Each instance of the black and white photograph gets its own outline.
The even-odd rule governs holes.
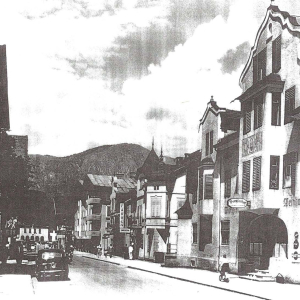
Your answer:
[[[0,0],[0,299],[193,299],[263,299],[268,300],[297,299],[300,292],[300,2],[295,0],[11,0]]]

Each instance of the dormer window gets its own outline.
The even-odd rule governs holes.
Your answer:
[[[280,34],[272,43],[272,73],[278,73],[281,68],[281,36]]]

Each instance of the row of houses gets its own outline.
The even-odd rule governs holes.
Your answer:
[[[87,196],[78,203],[78,210],[75,216],[75,233],[78,240],[86,240],[96,245],[100,243],[104,248],[112,244],[117,254],[121,254],[125,246],[134,243],[136,258],[163,261],[166,266],[188,266],[216,270],[225,262],[229,263],[230,271],[237,273],[250,272],[256,269],[268,270],[276,276],[279,272],[292,282],[300,282],[300,252],[298,239],[300,230],[300,166],[299,162],[300,112],[300,19],[280,10],[276,5],[270,5],[259,29],[239,81],[242,92],[235,100],[240,102],[242,110],[236,111],[221,107],[211,98],[200,121],[201,148],[193,153],[177,158],[174,163],[167,163],[162,154],[158,157],[153,147],[144,163],[137,171],[135,177],[88,175],[83,182]]]

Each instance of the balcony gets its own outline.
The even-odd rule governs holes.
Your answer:
[[[86,221],[100,221],[101,219],[101,215],[99,214],[90,214],[92,215],[87,215],[86,217]]]
[[[100,231],[86,231],[86,235],[89,237],[97,237],[101,235]]]
[[[87,205],[96,204],[100,204],[101,198],[92,197],[92,198],[87,199],[86,201]]]

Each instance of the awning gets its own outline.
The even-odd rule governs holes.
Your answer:
[[[273,215],[278,216],[279,208],[259,208],[255,209],[251,209],[239,212],[242,213],[240,212],[247,213],[252,213],[258,215]]]

